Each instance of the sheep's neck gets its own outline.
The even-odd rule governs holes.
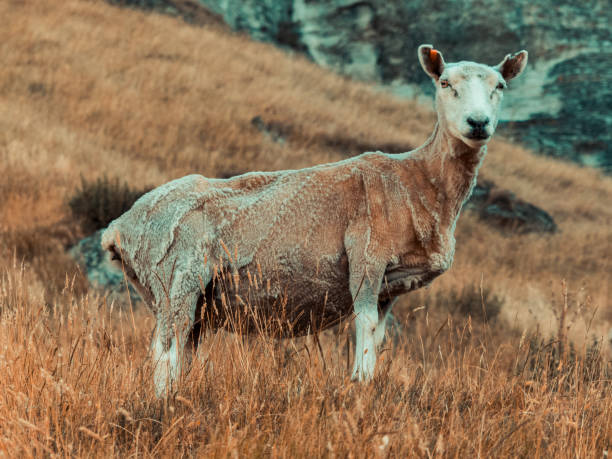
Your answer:
[[[437,123],[433,133],[426,143],[407,157],[405,161],[406,166],[410,168],[418,168],[426,177],[425,183],[430,183],[436,195],[442,222],[450,225],[454,225],[463,204],[469,197],[475,184],[479,168],[486,154],[486,146],[475,148],[469,146],[452,136]]]

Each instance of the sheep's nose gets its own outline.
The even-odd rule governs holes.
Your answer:
[[[481,130],[485,128],[489,123],[489,119],[490,118],[486,117],[479,119],[475,119],[471,117],[467,117],[467,123],[475,130]]]

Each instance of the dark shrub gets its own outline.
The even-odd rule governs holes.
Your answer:
[[[116,178],[112,180],[105,176],[93,182],[81,178],[81,187],[77,189],[68,202],[74,219],[79,222],[84,233],[89,234],[106,227],[110,222],[129,210],[137,199],[152,188],[147,188],[136,190],[131,189],[126,183],[122,183]]]

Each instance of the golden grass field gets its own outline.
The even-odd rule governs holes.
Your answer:
[[[492,141],[481,175],[551,213],[561,230],[553,235],[506,236],[466,212],[458,222],[455,265],[430,288],[405,296],[396,309],[403,333],[386,344],[371,385],[350,383],[345,346],[347,332],[324,334],[322,355],[311,338],[277,343],[265,338],[243,340],[221,332],[203,342],[209,357],[196,365],[168,400],[155,400],[146,352],[154,318],[139,303],[128,309],[91,290],[65,249],[83,236],[66,204],[81,182],[108,175],[137,188],[155,186],[189,173],[218,176],[253,170],[297,168],[345,158],[371,148],[408,150],[427,139],[436,118],[431,108],[389,96],[364,83],[353,82],[319,68],[306,60],[232,33],[215,24],[195,28],[173,17],[114,7],[102,1],[66,0],[62,2],[15,0],[0,3],[0,301],[0,456],[113,456],[434,457],[604,457],[612,443],[612,371],[607,333],[612,326],[611,282],[612,276],[612,179],[599,172],[539,156],[502,140]],[[466,289],[481,297],[482,310],[494,296],[504,302],[500,314],[489,322],[456,312],[453,302]],[[287,139],[281,144],[256,129],[251,121],[256,115],[275,126]]]

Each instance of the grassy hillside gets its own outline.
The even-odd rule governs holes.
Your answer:
[[[276,455],[405,455],[408,451],[421,455],[571,455],[600,456],[612,441],[612,410],[607,359],[590,348],[592,340],[606,335],[611,325],[612,180],[596,171],[544,158],[501,140],[492,142],[481,174],[549,212],[561,228],[555,236],[505,236],[466,213],[458,221],[455,266],[429,289],[406,296],[396,308],[405,333],[384,354],[375,383],[364,387],[348,383],[343,336],[324,338],[325,365],[309,339],[278,345],[263,339],[247,344],[221,333],[210,340],[212,366],[194,369],[170,402],[154,400],[145,356],[153,320],[142,307],[128,314],[93,294],[64,250],[83,235],[66,204],[82,181],[107,176],[127,182],[134,189],[155,186],[188,173],[221,176],[252,170],[297,168],[340,159],[368,150],[404,151],[420,144],[431,133],[435,118],[431,108],[396,99],[323,70],[301,58],[230,33],[219,26],[192,27],[170,17],[118,8],[96,1],[25,1],[0,3],[0,217],[0,386],[0,449],[21,454],[129,455],[258,453]],[[501,307],[496,319],[486,324],[476,319],[481,309]]]

